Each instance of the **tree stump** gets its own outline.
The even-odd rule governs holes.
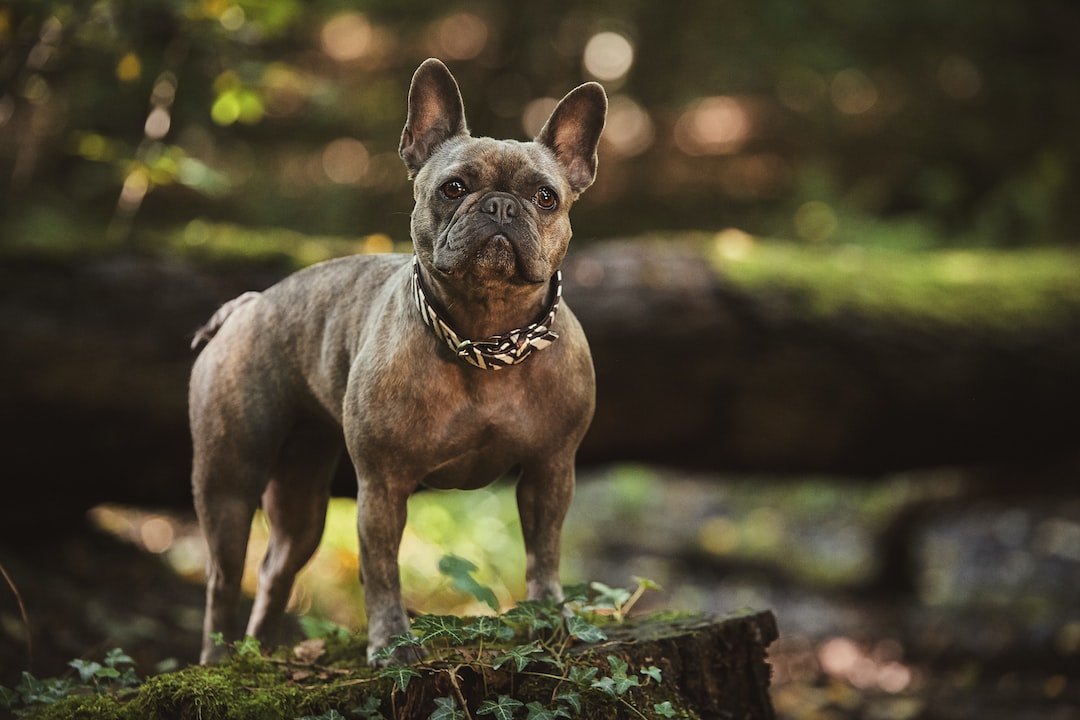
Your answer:
[[[148,677],[137,686],[102,693],[73,691],[54,703],[28,708],[29,717],[53,718],[94,717],[223,720],[263,720],[281,718],[368,720],[477,720],[489,716],[505,719],[570,717],[609,720],[712,719],[771,720],[775,717],[769,694],[770,667],[766,661],[768,647],[779,635],[772,612],[745,611],[725,616],[656,614],[604,625],[595,642],[579,640],[573,645],[562,644],[558,657],[544,654],[537,642],[511,647],[458,645],[434,652],[417,664],[395,664],[380,672],[367,666],[364,638],[348,637],[308,640],[294,647],[279,647],[267,656],[241,642],[221,662],[208,666],[193,665],[180,670]]]

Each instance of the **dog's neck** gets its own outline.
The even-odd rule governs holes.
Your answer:
[[[545,348],[558,338],[558,334],[551,329],[560,304],[562,291],[561,272],[557,271],[552,281],[550,291],[550,301],[536,320],[527,325],[499,334],[497,330],[471,336],[461,333],[450,324],[449,319],[439,313],[428,294],[423,282],[418,258],[413,257],[412,287],[415,304],[425,323],[434,333],[461,360],[480,369],[496,370],[521,363],[531,355],[533,351]]]

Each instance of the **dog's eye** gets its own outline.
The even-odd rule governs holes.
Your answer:
[[[459,179],[454,178],[448,181],[441,186],[441,190],[444,196],[451,200],[456,200],[461,198],[469,192],[467,186]]]
[[[545,186],[537,190],[533,197],[533,202],[540,208],[544,210],[552,210],[558,205],[558,196],[549,188]]]

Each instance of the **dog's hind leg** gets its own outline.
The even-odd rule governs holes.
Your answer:
[[[251,524],[258,500],[259,470],[239,464],[212,464],[196,445],[193,485],[196,512],[207,540],[209,554],[203,641],[200,662],[204,664],[215,661],[225,653],[226,648],[214,640],[213,635],[219,633],[225,643],[239,639],[239,605],[242,579]]]
[[[282,448],[262,497],[262,506],[269,522],[271,534],[267,550],[259,569],[257,592],[246,632],[264,643],[281,643],[281,626],[290,597],[296,575],[310,559],[319,545],[324,528],[331,483],[344,447],[340,431],[321,427],[305,427],[293,431]]]

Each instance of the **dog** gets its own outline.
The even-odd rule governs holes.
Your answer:
[[[423,61],[412,77],[399,151],[414,187],[411,234],[415,252],[360,255],[329,260],[295,272],[262,292],[249,292],[225,304],[195,336],[189,388],[193,501],[209,553],[201,664],[215,662],[226,651],[222,643],[239,639],[241,579],[252,518],[260,503],[272,529],[245,633],[267,644],[278,638],[296,574],[316,551],[323,531],[332,477],[345,451],[357,475],[360,575],[368,620],[368,659],[374,666],[386,662],[375,654],[411,627],[401,600],[398,554],[410,495],[420,487],[475,489],[513,473],[526,553],[527,598],[562,598],[559,570],[561,528],[574,492],[576,451],[591,422],[595,406],[595,378],[589,346],[579,322],[561,297],[561,266],[571,237],[570,206],[596,179],[598,144],[608,111],[605,90],[595,81],[582,84],[562,98],[535,139],[527,142],[472,136],[457,82],[441,60]]]

